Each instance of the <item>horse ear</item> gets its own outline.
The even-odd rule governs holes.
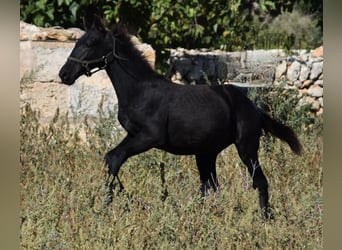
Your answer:
[[[97,30],[102,33],[106,33],[106,29],[104,20],[98,16],[96,15],[94,15],[93,27]]]
[[[88,13],[84,16],[83,20],[83,24],[84,28],[86,31],[90,29],[91,29],[94,19],[94,15],[89,13]]]
[[[106,31],[106,30],[103,19],[101,18],[97,15],[91,14],[87,14],[83,19],[83,24],[86,31],[91,29],[95,29],[100,32],[103,33],[107,32]]]

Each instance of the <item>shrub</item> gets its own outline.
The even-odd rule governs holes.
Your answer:
[[[323,130],[323,126],[322,117],[317,115],[313,112],[310,111],[310,105],[299,106],[298,102],[299,98],[297,97],[298,93],[298,89],[285,89],[280,86],[270,86],[268,87],[263,87],[249,88],[248,94],[252,101],[256,103],[257,106],[269,113],[271,116],[293,128],[296,132],[301,134],[305,132],[309,133],[313,132],[321,134]]]
[[[309,1],[304,2],[300,0],[291,2],[287,1],[249,1],[245,0],[239,1],[208,1],[188,0],[184,1],[174,0],[158,0],[148,1],[126,0],[122,1],[116,0],[105,1],[101,0],[82,1],[60,0],[56,1],[48,0],[22,0],[20,4],[20,17],[24,21],[41,26],[58,26],[67,27],[74,26],[82,28],[83,24],[82,19],[88,11],[103,14],[108,23],[113,22],[121,22],[128,26],[130,30],[137,33],[143,41],[150,43],[158,52],[167,48],[174,48],[180,46],[186,48],[219,48],[232,51],[240,50],[246,46],[253,48],[282,48],[287,46],[292,49],[305,47],[312,48],[322,41],[322,13],[322,6],[321,2]],[[295,9],[309,10],[309,13],[302,14]],[[316,23],[311,16],[314,12]],[[315,24],[319,29],[314,29]],[[290,30],[285,28],[290,26]]]
[[[294,48],[310,48],[320,46],[323,42],[323,37],[319,30],[317,26],[317,21],[313,20],[310,15],[305,15],[298,11],[294,10],[292,13],[287,12],[283,13],[276,17],[271,23],[266,31],[270,37],[277,37],[278,41],[284,41],[283,45],[285,49],[289,51]]]

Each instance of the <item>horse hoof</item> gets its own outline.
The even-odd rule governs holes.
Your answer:
[[[270,209],[265,210],[264,208],[262,212],[262,217],[265,222],[268,221],[274,221],[275,219],[274,215],[270,210]]]

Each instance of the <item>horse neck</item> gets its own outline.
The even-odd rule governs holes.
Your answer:
[[[146,87],[144,83],[144,78],[138,75],[134,70],[134,65],[132,65],[128,62],[119,61],[119,59],[114,61],[112,64],[107,67],[107,73],[112,82],[114,88],[118,98],[119,104],[124,105],[128,105],[133,97],[134,98],[135,94],[140,92]]]
[[[148,83],[158,78],[158,74],[154,71],[150,65],[130,41],[130,38],[123,35],[123,36],[118,38],[121,42],[116,41],[116,45],[114,45],[113,51],[115,51],[117,57],[113,61],[106,69],[108,76],[110,77],[117,95],[118,97],[119,104],[129,104],[130,100],[135,97],[137,93],[141,93],[144,89],[144,88],[148,87]]]

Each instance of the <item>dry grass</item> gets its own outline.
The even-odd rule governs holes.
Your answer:
[[[104,206],[104,184],[106,169],[103,163],[103,155],[124,136],[121,132],[113,129],[112,119],[101,119],[96,128],[86,127],[86,143],[81,141],[77,132],[71,130],[67,121],[63,118],[43,129],[37,122],[37,115],[27,107],[22,110],[21,131],[21,182],[21,248],[26,249],[271,249],[322,249],[322,215],[323,211],[322,192],[322,136],[308,131],[300,135],[305,151],[304,156],[298,157],[289,151],[289,147],[279,141],[263,137],[260,152],[260,161],[270,184],[270,199],[275,220],[264,223],[261,219],[257,198],[257,192],[251,188],[251,181],[233,146],[225,150],[218,158],[218,173],[221,189],[217,195],[212,194],[204,203],[200,200],[199,179],[194,159],[190,156],[176,156],[155,150],[130,158],[121,169],[120,176],[126,191],[116,195],[111,206]],[[165,176],[168,195],[164,202],[162,198],[164,189],[161,184],[160,162],[165,162]]]

